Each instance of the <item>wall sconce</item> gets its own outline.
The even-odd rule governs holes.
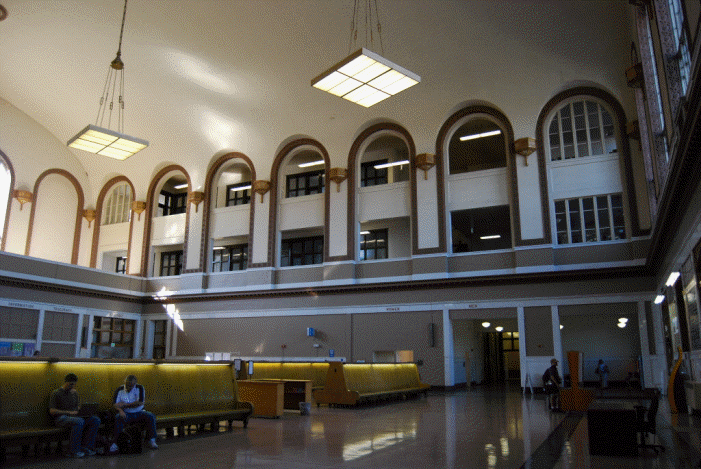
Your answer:
[[[424,172],[424,179],[427,180],[427,172],[436,165],[435,159],[435,155],[426,153],[416,155],[415,160],[416,167],[421,168]]]
[[[264,196],[270,189],[270,181],[262,180],[255,180],[252,185],[254,192],[261,195],[261,202],[265,201],[264,200]]]
[[[83,211],[83,216],[89,223],[89,228],[91,227],[91,223],[95,220],[96,216],[96,211],[91,209],[87,209]]]
[[[641,88],[643,85],[644,77],[643,72],[642,63],[636,63],[636,64],[628,68],[625,73],[628,86],[632,88]]]
[[[22,210],[24,204],[30,202],[32,202],[32,193],[28,191],[22,190],[14,190],[12,194],[13,198],[17,199],[20,204],[20,210]]]
[[[331,168],[329,171],[329,179],[337,184],[337,192],[340,192],[340,185],[343,181],[347,179],[347,169],[338,167],[336,168]]]
[[[138,218],[139,222],[140,220],[140,215],[145,211],[146,207],[146,202],[142,201],[133,201],[131,205],[131,208],[133,212],[137,214]]]
[[[515,140],[514,144],[515,152],[520,155],[524,156],[525,162],[525,166],[528,166],[528,156],[533,153],[536,149],[536,143],[534,138],[526,137]]]
[[[188,198],[188,202],[193,203],[196,207],[196,214],[198,211],[198,207],[200,203],[204,200],[204,193],[199,191],[194,191],[189,193]]]

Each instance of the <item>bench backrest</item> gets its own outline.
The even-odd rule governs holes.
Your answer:
[[[329,364],[320,362],[254,362],[254,373],[251,379],[280,379],[303,380],[308,380],[312,381],[312,387],[317,388],[324,387]]]
[[[65,375],[72,372],[78,376],[77,388],[82,402],[97,402],[100,410],[112,410],[112,400],[115,390],[123,383],[126,376],[132,374],[137,376],[138,383],[146,388],[146,409],[158,415],[214,409],[233,408],[239,399],[232,366],[227,364],[116,363],[104,362],[63,362],[28,361],[0,361],[0,380],[4,383],[0,387],[0,428],[5,429],[24,427],[44,427],[53,424],[48,412],[50,393],[63,385]]]
[[[420,382],[417,365],[415,364],[343,364],[343,370],[347,389],[361,393],[382,392],[410,388],[419,388],[425,386]]]

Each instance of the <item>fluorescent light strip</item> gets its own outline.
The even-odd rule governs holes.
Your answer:
[[[325,163],[324,160],[318,160],[320,161],[316,161],[299,164],[298,165],[299,168],[304,168],[318,165],[322,165]]]
[[[501,235],[488,235],[486,236],[481,236],[480,239],[482,240],[497,239],[501,238]]]
[[[311,81],[312,86],[358,104],[365,107],[369,107],[420,82],[419,76],[364,48],[361,48],[338,64]]]
[[[476,139],[486,137],[498,135],[502,133],[501,130],[493,130],[495,131],[491,131],[475,134],[459,137],[460,141],[464,141]]]
[[[660,294],[656,296],[654,302],[656,304],[660,304],[665,301],[665,296],[661,294]]]
[[[182,184],[174,186],[174,189],[184,189],[188,187],[188,184],[186,183],[184,184]]]
[[[248,186],[244,186],[238,187],[230,188],[230,191],[242,191],[251,189],[253,187],[250,185],[246,185]]]
[[[402,160],[400,161],[387,163],[383,164],[379,164],[374,166],[375,169],[381,169],[390,167],[403,165],[408,164],[409,164],[409,160]]]
[[[680,277],[680,272],[671,272],[666,282],[666,286],[670,286],[670,287],[674,285],[679,277]]]

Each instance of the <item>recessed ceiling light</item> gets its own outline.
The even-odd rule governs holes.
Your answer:
[[[673,286],[676,282],[680,275],[680,272],[675,272],[677,271],[670,273],[666,283],[666,286]]]
[[[491,324],[491,323],[485,321],[485,322],[482,323],[482,326],[485,328],[489,328]]]

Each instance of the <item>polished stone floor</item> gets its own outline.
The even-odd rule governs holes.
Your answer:
[[[31,456],[25,459],[15,453],[8,454],[7,467],[48,468],[203,468],[433,468],[530,468],[534,469],[595,468],[698,468],[701,427],[698,418],[671,414],[665,401],[660,404],[658,439],[668,450],[658,455],[652,450],[641,450],[637,458],[603,457],[589,455],[586,414],[555,414],[548,412],[543,396],[523,396],[519,390],[475,388],[450,392],[433,392],[419,399],[355,408],[312,407],[311,416],[290,412],[278,419],[252,418],[246,430],[236,421],[233,431],[204,432],[168,439],[161,435],[158,450],[146,450],[140,455],[97,456],[83,459],[69,459],[54,455]]]

